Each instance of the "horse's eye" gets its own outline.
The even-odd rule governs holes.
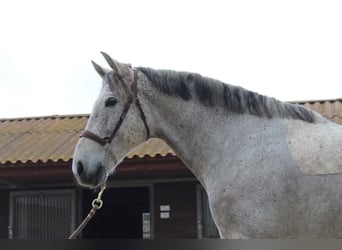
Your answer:
[[[117,102],[117,101],[114,97],[110,97],[106,100],[105,105],[105,107],[109,107],[114,106]]]

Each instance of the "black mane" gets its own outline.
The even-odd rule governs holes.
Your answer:
[[[155,88],[168,95],[178,97],[186,101],[190,100],[197,97],[202,104],[209,106],[222,105],[229,111],[240,114],[247,113],[255,116],[272,118],[276,115],[285,118],[299,119],[308,122],[312,123],[315,121],[313,113],[309,110],[302,106],[292,104],[279,101],[274,98],[267,97],[251,91],[235,86],[226,84],[217,80],[205,77],[198,74],[185,72],[180,72],[169,70],[156,70],[149,68],[138,67],[137,69],[145,74]]]

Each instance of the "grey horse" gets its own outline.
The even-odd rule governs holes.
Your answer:
[[[161,138],[175,151],[177,155],[201,182],[208,195],[210,208],[221,238],[342,238],[342,155],[341,151],[342,135],[342,127],[303,107],[287,103],[209,78],[193,73],[159,70],[140,67],[134,69],[111,58],[107,54],[102,52],[111,69],[106,69],[93,62],[94,67],[103,80],[103,84],[85,130],[77,144],[73,159],[73,172],[80,184],[90,187],[98,187],[104,184],[109,176],[130,151],[151,138]]]

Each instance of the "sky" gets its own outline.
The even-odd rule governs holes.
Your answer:
[[[236,1],[200,0],[120,0],[73,1],[69,0],[47,1],[35,0],[2,0],[0,6],[0,118],[26,117],[90,113],[101,86],[101,80],[92,67],[91,60],[107,67],[99,51],[105,51],[118,61],[138,66],[194,72],[254,91],[284,101],[292,101],[334,99],[342,97],[342,2],[329,0],[288,0],[284,1],[266,0],[240,0]]]

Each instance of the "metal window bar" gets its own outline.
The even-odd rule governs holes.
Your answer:
[[[142,222],[143,230],[143,237],[141,238],[146,239],[150,239],[151,237],[151,226],[150,213],[143,213],[142,216],[143,224]]]
[[[15,239],[60,239],[67,238],[74,229],[75,227],[75,219],[76,199],[75,190],[41,190],[37,191],[28,191],[10,192],[10,214],[9,237]]]

